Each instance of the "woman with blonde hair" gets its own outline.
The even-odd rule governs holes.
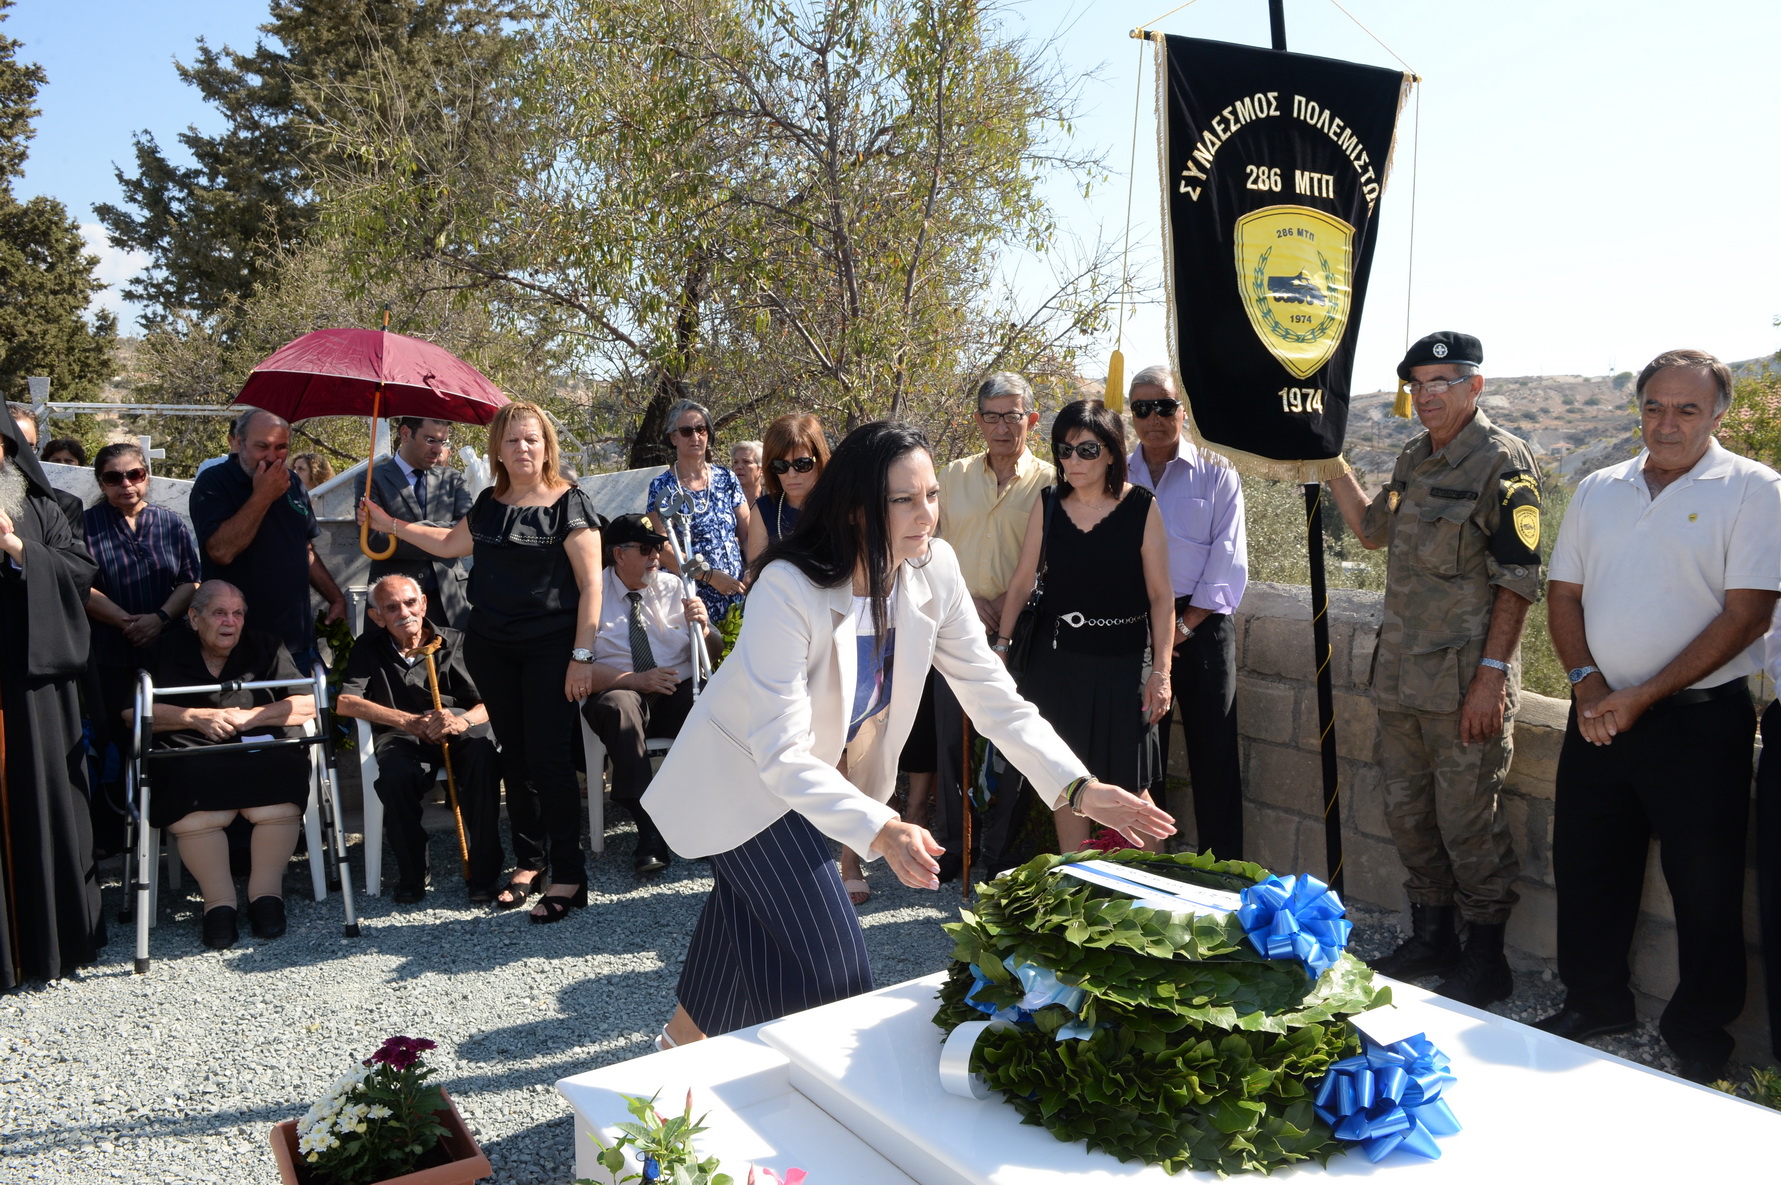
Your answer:
[[[534,403],[514,402],[503,407],[490,424],[488,447],[495,483],[478,497],[467,516],[449,529],[397,521],[367,499],[361,504],[373,527],[442,557],[474,555],[468,591],[472,608],[464,646],[467,666],[486,703],[501,752],[517,869],[493,902],[500,910],[518,906],[542,886],[546,893],[531,914],[533,923],[554,923],[586,903],[586,871],[580,847],[580,796],[574,765],[578,703],[592,687],[592,647],[599,619],[601,566],[598,519],[586,494],[561,476],[558,440],[548,416]],[[545,887],[536,883],[547,868]]]

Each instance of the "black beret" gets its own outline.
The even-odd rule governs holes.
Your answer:
[[[1479,339],[1467,334],[1450,331],[1440,331],[1423,337],[1411,346],[1397,368],[1397,375],[1402,380],[1410,380],[1412,367],[1447,363],[1459,363],[1481,366],[1483,361],[1482,347]]]
[[[645,515],[632,513],[618,516],[610,520],[602,532],[604,542],[609,546],[617,546],[630,543],[659,544],[667,542],[667,537],[655,531],[650,525]]]

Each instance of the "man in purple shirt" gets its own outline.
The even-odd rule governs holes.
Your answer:
[[[1159,365],[1142,369],[1130,381],[1129,402],[1140,444],[1127,460],[1130,480],[1153,491],[1167,531],[1178,637],[1172,668],[1173,695],[1181,718],[1191,774],[1199,849],[1229,860],[1242,858],[1242,793],[1235,697],[1234,615],[1247,582],[1246,532],[1241,484],[1237,472],[1223,458],[1200,450],[1181,434],[1187,413],[1175,394],[1171,369]],[[1167,768],[1169,733],[1165,719],[1160,733],[1163,767]],[[1161,800],[1161,778],[1150,788]]]

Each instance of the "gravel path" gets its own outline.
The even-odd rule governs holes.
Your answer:
[[[645,1053],[668,1011],[687,936],[710,883],[703,862],[678,862],[662,876],[641,885],[630,873],[632,835],[613,833],[605,855],[591,860],[590,907],[555,926],[532,926],[523,914],[468,907],[459,882],[437,883],[424,905],[395,907],[386,897],[361,900],[362,936],[342,938],[340,903],[308,900],[308,868],[299,860],[286,878],[290,933],[265,943],[247,933],[230,952],[208,952],[198,943],[198,899],[165,895],[148,977],[132,975],[133,932],[115,925],[102,962],[73,979],[0,996],[0,1160],[6,1182],[277,1182],[266,1134],[271,1123],[299,1115],[353,1059],[365,1057],[392,1033],[429,1037],[440,1044],[427,1058],[479,1137],[501,1183],[567,1182],[572,1172],[573,1119],[552,1086],[561,1077]],[[876,895],[860,910],[877,982],[892,984],[942,968],[951,946],[938,925],[956,915],[958,896],[904,889],[880,868],[871,877]],[[1532,1020],[1557,1007],[1558,983],[1522,974],[1503,1015]],[[1383,954],[1397,942],[1395,914],[1357,908],[1354,950],[1363,957]],[[1649,1021],[1634,1034],[1599,1040],[1596,1047],[1667,1070],[1674,1067]],[[114,919],[121,896],[121,865],[104,866],[107,914]]]

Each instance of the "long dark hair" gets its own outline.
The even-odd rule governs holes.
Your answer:
[[[1106,479],[1106,491],[1117,499],[1126,483],[1127,471],[1124,423],[1120,416],[1108,409],[1101,399],[1085,399],[1066,404],[1058,413],[1052,426],[1051,441],[1055,461],[1057,447],[1065,442],[1072,431],[1087,430],[1098,440],[1109,457]],[[1060,463],[1058,478],[1058,497],[1068,497],[1073,488],[1062,472]]]
[[[888,628],[887,602],[893,579],[888,522],[888,471],[896,461],[916,450],[932,452],[924,434],[914,426],[890,421],[876,421],[854,428],[834,451],[806,499],[794,529],[767,547],[751,566],[756,581],[769,564],[782,560],[791,564],[817,587],[832,588],[851,582],[856,566],[865,565],[875,635],[881,645]]]

